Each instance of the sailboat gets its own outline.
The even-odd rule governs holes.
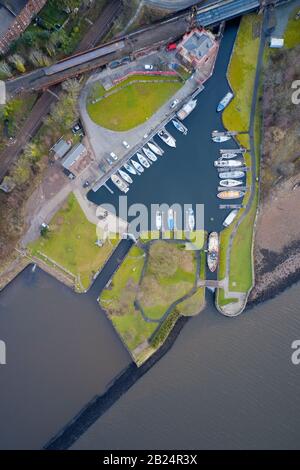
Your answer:
[[[157,157],[151,150],[146,147],[143,147],[142,149],[147,157],[153,162],[157,161]]]
[[[148,142],[148,145],[150,149],[158,155],[162,156],[164,152],[164,151],[155,144],[152,142]]]
[[[125,163],[124,166],[125,169],[130,173],[134,175],[137,175],[137,172],[135,168],[129,163]]]
[[[136,160],[131,160],[131,162],[133,166],[139,173],[143,173],[144,172],[144,168],[143,167],[140,163],[135,161]]]
[[[131,177],[124,171],[120,169],[121,170],[118,170],[119,173],[122,178],[123,179],[130,184],[134,182],[133,181]]]
[[[140,153],[137,153],[137,156],[140,162],[145,168],[149,168],[150,166],[150,164],[146,157]]]

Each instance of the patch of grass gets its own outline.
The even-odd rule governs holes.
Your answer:
[[[149,323],[144,320],[140,312],[135,309],[134,302],[137,294],[139,282],[144,264],[145,260],[144,251],[138,247],[133,246],[120,267],[113,277],[112,284],[103,291],[99,300],[101,305],[106,311],[114,326],[127,347],[132,354],[137,347],[148,339],[157,327],[157,323]]]
[[[72,193],[63,207],[58,211],[49,224],[50,229],[45,238],[41,237],[35,242],[29,245],[28,249],[34,256],[44,258],[40,253],[46,256],[71,273],[78,279],[77,290],[84,290],[88,288],[95,273],[103,266],[119,240],[108,241],[100,248],[95,245],[96,239],[96,226],[87,220],[74,195]]]
[[[129,78],[115,87],[118,91],[106,97],[95,103],[88,103],[87,110],[91,119],[100,126],[116,131],[125,131],[133,128],[143,123],[148,119],[169,99],[176,93],[181,86],[181,82],[172,76],[140,76],[136,75]],[[103,96],[103,91],[98,85],[99,96]],[[142,83],[137,80],[145,80],[150,83]],[[93,92],[93,99],[95,99],[97,93]],[[130,84],[134,79],[136,83]],[[166,80],[172,80],[171,82]]]
[[[257,60],[260,42],[258,36],[254,37],[253,32],[256,26],[256,23],[262,21],[255,15],[248,15],[242,18],[234,50],[228,72],[229,81],[235,93],[235,97],[223,113],[223,121],[226,128],[230,130],[246,131],[249,129],[252,100],[252,93],[254,86]],[[247,292],[252,284],[252,261],[251,252],[253,233],[253,225],[255,218],[257,203],[257,188],[253,188],[256,194],[250,211],[239,227],[236,234],[231,251],[229,281],[230,289],[242,292]],[[226,254],[229,241],[234,228],[244,213],[244,209],[241,209],[235,223],[222,231],[220,237],[220,250],[219,279],[224,279],[226,272]],[[249,135],[237,135],[238,142],[245,147],[249,149]],[[218,299],[222,304],[231,303],[224,299],[224,293],[218,293]],[[251,169],[247,174],[246,184],[250,187],[252,179]],[[251,168],[251,155],[246,152],[245,159],[246,164]],[[243,204],[247,205],[250,195],[249,190],[244,197]],[[255,132],[258,133],[258,120],[255,127]]]
[[[285,33],[284,38],[285,47],[290,49],[295,47],[300,44],[300,19],[296,20],[296,15],[299,10],[298,6],[293,12],[290,17]]]
[[[221,306],[221,307],[229,304],[238,302],[238,299],[234,298],[225,298],[225,294],[224,289],[218,289],[217,296],[217,301],[219,306]]]
[[[254,84],[257,59],[260,41],[258,37],[253,38],[253,30],[256,24],[262,20],[255,14],[247,15],[242,18],[228,71],[228,78],[235,95],[234,98],[223,113],[223,122],[225,127],[230,130],[249,131],[249,123],[252,98],[252,92]],[[238,136],[241,144],[247,147],[248,141],[248,136]]]
[[[165,241],[160,241],[151,245],[149,253],[149,258],[146,272],[142,282],[138,297],[140,303],[145,313],[149,318],[156,319],[160,319],[173,302],[187,294],[193,287],[195,281],[196,267],[194,252],[185,250],[184,245],[180,244],[169,243]]]

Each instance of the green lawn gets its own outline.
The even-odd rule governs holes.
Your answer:
[[[182,82],[174,76],[143,76],[135,75],[127,79],[115,87],[119,91],[95,103],[90,102],[105,94],[103,88],[98,84],[93,90],[87,106],[87,110],[91,119],[96,123],[103,127],[116,131],[125,131],[133,128],[143,123],[148,119],[169,99],[177,92],[182,85]],[[145,80],[150,83],[139,83],[138,80]],[[137,82],[130,84],[134,79]],[[156,83],[150,82],[154,79]],[[172,79],[172,82],[167,81]]]
[[[296,47],[296,46],[300,44],[300,19],[296,20],[295,18],[296,14],[299,10],[299,7],[295,9],[291,15],[289,22],[284,35],[285,47],[290,48]]]
[[[46,236],[42,236],[35,242],[29,245],[28,248],[31,253],[45,261],[44,255],[54,261],[73,274],[77,279],[77,290],[84,290],[88,288],[92,280],[93,275],[103,266],[113,250],[118,241],[108,241],[100,248],[95,245],[97,239],[96,232],[96,226],[87,220],[74,195],[72,193],[65,204],[56,214],[50,222],[50,229]]]
[[[225,127],[230,130],[249,131],[249,122],[252,97],[252,93],[255,77],[256,65],[259,46],[259,38],[253,38],[253,30],[260,19],[256,14],[251,15],[247,15],[242,18],[232,57],[228,71],[228,78],[235,95],[234,99],[230,103],[223,113],[223,122]],[[238,138],[241,144],[248,147],[248,135],[239,135]]]
[[[223,120],[225,127],[231,130],[240,130],[245,131],[249,129],[251,107],[252,101],[252,92],[255,79],[257,58],[259,49],[259,39],[252,34],[258,22],[262,21],[255,15],[247,15],[242,18],[231,62],[228,71],[228,77],[235,94],[234,98],[223,114]],[[229,285],[232,290],[243,292],[247,292],[252,286],[252,263],[251,252],[253,232],[253,225],[255,218],[257,203],[257,188],[255,188],[256,193],[252,208],[244,220],[239,227],[233,243],[231,254],[230,265]],[[237,222],[243,214],[244,210],[240,210],[239,216],[233,225],[225,229],[221,233],[219,275],[219,279],[224,279],[226,271],[226,253],[229,240],[234,227]],[[241,144],[249,149],[249,136],[247,134],[236,136]],[[224,298],[224,291],[218,293],[218,305],[224,305],[230,301]],[[251,157],[248,152],[245,156],[246,165],[251,167]],[[247,174],[246,184],[250,187],[252,175],[250,170]],[[242,203],[247,204],[250,194],[251,193],[247,192]],[[257,125],[255,131],[258,132]]]
[[[144,250],[136,246],[132,247],[127,256],[113,277],[112,282],[101,294],[99,301],[101,305],[106,311],[115,328],[132,355],[137,364],[141,364],[146,359],[155,351],[154,343],[160,345],[169,333],[176,321],[171,313],[163,323],[146,321],[139,310],[135,308],[135,300],[139,301],[146,315],[151,319],[160,320],[172,303],[191,290],[194,284],[196,266],[193,252],[185,250],[182,244],[177,244],[160,241],[149,246],[150,254],[144,278],[140,286],[141,277],[146,258]],[[149,340],[154,336],[156,339],[153,343]]]
[[[138,298],[145,313],[149,318],[156,319],[160,319],[173,302],[187,294],[193,287],[195,281],[196,267],[194,252],[185,250],[183,244],[169,243],[165,241],[159,241],[151,245],[149,253],[149,259],[146,272],[142,282],[140,290],[138,294]]]

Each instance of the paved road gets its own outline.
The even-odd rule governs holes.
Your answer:
[[[56,95],[60,90],[59,84],[51,87],[41,95],[35,104],[29,116],[16,136],[16,142],[8,147],[5,148],[0,155],[0,181],[2,180],[11,165],[17,158],[26,145],[35,134],[41,125],[43,119],[49,112],[52,104],[54,104],[57,100]],[[81,52],[92,46],[96,45],[105,35],[113,16],[117,14],[120,10],[121,0],[113,0],[113,2],[109,2],[102,14],[97,20],[80,43],[76,51]]]

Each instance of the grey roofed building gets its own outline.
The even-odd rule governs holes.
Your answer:
[[[71,168],[72,166],[79,158],[87,153],[87,150],[85,146],[81,143],[80,143],[76,145],[68,152],[62,164],[64,168],[72,172]]]
[[[188,51],[193,53],[200,58],[200,57],[204,57],[213,45],[213,43],[212,39],[208,36],[202,33],[196,32],[185,42],[184,46]]]
[[[65,156],[72,146],[71,142],[68,141],[68,142],[63,139],[61,139],[53,146],[52,150],[54,154],[55,158],[62,158]]]

